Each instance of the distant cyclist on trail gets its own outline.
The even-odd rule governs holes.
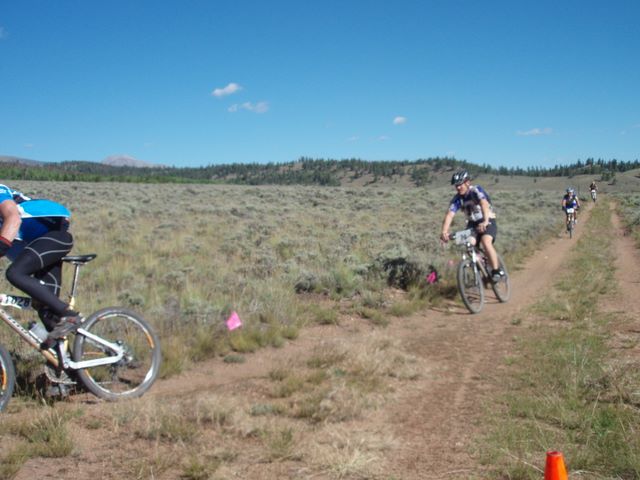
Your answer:
[[[566,191],[566,193],[563,197],[562,202],[562,209],[566,212],[567,208],[572,208],[574,209],[573,213],[575,222],[577,223],[577,212],[580,207],[580,203],[578,198],[573,188],[569,187]],[[567,223],[569,220],[567,218]]]
[[[597,185],[595,180],[593,180],[590,185],[589,189],[591,194],[591,196],[594,202],[596,201],[596,197],[598,189]]]
[[[63,205],[47,200],[33,200],[22,193],[0,184],[0,257],[5,256],[11,261],[11,265],[7,268],[6,277],[11,284],[28,294],[33,300],[33,305],[49,334],[42,346],[49,348],[56,340],[76,331],[82,320],[80,314],[59,298],[62,270],[62,258],[72,250],[73,238],[69,230],[69,222],[70,212]]]
[[[474,237],[481,245],[487,256],[492,269],[491,276],[494,282],[500,281],[506,274],[500,269],[498,256],[493,245],[497,235],[497,226],[494,213],[489,196],[482,187],[471,185],[469,173],[464,169],[453,174],[451,181],[457,192],[451,201],[442,225],[441,239],[444,243],[449,241],[449,229],[457,211],[463,210],[467,217],[468,221],[467,227],[474,230]]]

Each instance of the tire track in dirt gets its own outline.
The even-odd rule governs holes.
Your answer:
[[[637,371],[639,363],[640,353],[640,304],[638,300],[640,296],[640,258],[633,238],[627,235],[627,231],[620,218],[611,205],[615,255],[615,274],[618,290],[599,307],[613,316],[610,324],[612,332],[611,345],[616,349],[618,356],[618,362],[625,365],[621,368]]]
[[[627,235],[623,226],[620,218],[616,213],[612,211],[612,215],[613,233],[615,237],[615,241],[616,259],[615,263],[616,279],[620,287],[617,302],[616,300],[617,309],[636,317],[640,314],[640,304],[637,300],[640,296],[640,260],[637,254],[638,251],[634,243],[633,238]]]

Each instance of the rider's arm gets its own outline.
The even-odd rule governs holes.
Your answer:
[[[18,233],[21,223],[21,218],[16,203],[12,200],[4,200],[0,205],[0,215],[2,218],[2,225],[0,228],[0,256],[5,253],[11,246]]]
[[[482,210],[483,216],[483,220],[481,226],[482,224],[484,229],[485,228],[489,225],[490,220],[491,210],[489,202],[485,199],[481,199],[480,202],[480,206]]]
[[[448,210],[447,213],[444,218],[442,226],[441,235],[441,240],[445,242],[446,242],[450,239],[448,237],[449,233],[449,229],[455,215],[455,212],[451,210]]]

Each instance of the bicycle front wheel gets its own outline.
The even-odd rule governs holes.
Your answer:
[[[510,297],[510,281],[508,271],[500,255],[498,255],[498,259],[500,268],[504,273],[504,277],[497,282],[492,282],[491,284],[494,292],[499,301],[503,303],[508,301]]]
[[[139,315],[127,309],[116,307],[111,307],[97,311],[87,318],[81,328],[108,341],[116,344],[124,349],[124,356],[116,363],[86,368],[77,370],[78,377],[84,386],[92,393],[101,398],[112,401],[127,398],[139,397],[149,389],[157,377],[161,361],[161,351],[157,335],[150,325]],[[106,358],[112,355],[111,350],[77,332],[73,347],[73,358],[76,362]]]
[[[12,396],[16,380],[13,362],[9,353],[4,347],[0,345],[0,411],[3,411],[10,400]]]
[[[478,313],[482,310],[484,303],[484,288],[480,273],[477,267],[469,258],[461,261],[458,266],[457,277],[457,281],[458,287],[463,303],[471,313]]]

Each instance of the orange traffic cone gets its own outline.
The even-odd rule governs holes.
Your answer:
[[[544,480],[568,480],[567,472],[564,463],[562,452],[552,451],[547,452],[546,461]]]

